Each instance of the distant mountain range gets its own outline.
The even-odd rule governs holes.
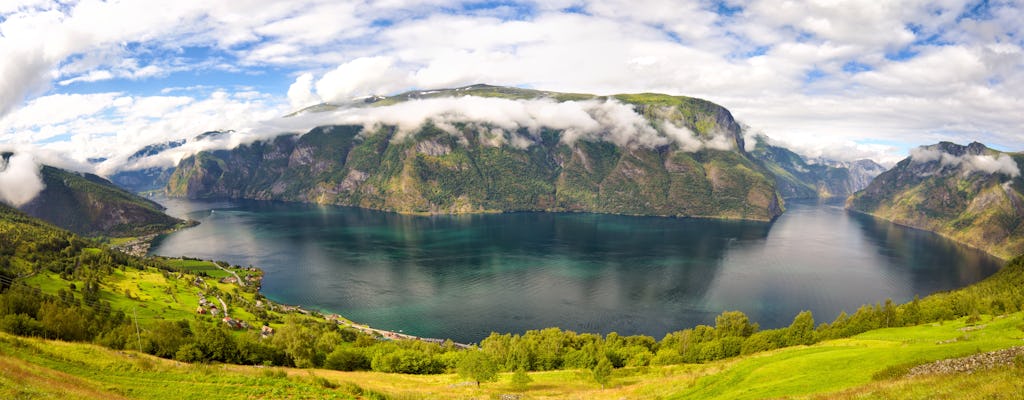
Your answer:
[[[837,197],[844,198],[866,187],[873,178],[885,171],[884,167],[871,160],[865,159],[849,162],[820,159],[810,161],[786,148],[769,144],[765,138],[758,136],[756,148],[750,154],[762,162],[775,178],[777,190],[783,198],[824,198]]]
[[[849,209],[871,214],[903,225],[933,231],[1007,259],[1024,253],[1024,179],[1020,176],[1024,164],[1024,154],[999,152],[976,142],[965,146],[947,142],[918,148],[893,168],[880,175],[864,190],[853,195],[847,202]]]
[[[165,184],[168,195],[192,198],[242,198],[327,203],[411,213],[454,213],[535,210],[770,220],[784,211],[783,198],[843,197],[862,187],[881,167],[868,161],[850,165],[809,163],[791,151],[759,141],[750,153],[741,128],[725,108],[700,99],[653,94],[618,95],[609,97],[479,85],[453,89],[411,92],[396,96],[367,98],[358,107],[381,107],[416,100],[468,96],[517,100],[547,99],[554,102],[585,101],[621,103],[643,118],[646,126],[665,140],[650,146],[625,145],[608,140],[564,140],[567,131],[547,128],[535,133],[499,131],[481,124],[425,125],[408,134],[389,124],[365,130],[362,125],[321,126],[302,135],[290,134],[228,150],[202,152],[183,160],[176,168],[120,172],[111,179],[133,190],[152,189]],[[322,104],[293,113],[297,115],[335,111],[339,106]],[[682,141],[668,140],[680,132],[690,137]],[[150,155],[153,147],[136,153]]]

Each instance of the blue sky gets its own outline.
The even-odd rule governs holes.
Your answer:
[[[268,1],[73,1],[11,0],[0,4],[0,146],[35,149],[75,163],[94,157],[117,158],[147,144],[185,138],[213,129],[259,130],[286,113],[319,102],[342,102],[361,96],[483,83],[600,94],[650,91],[705,98],[728,107],[749,128],[808,155],[847,159],[865,157],[891,162],[905,156],[910,148],[943,140],[961,142],[980,141],[1003,150],[1020,151],[1024,145],[1024,8],[1020,1],[732,1],[444,1]]]

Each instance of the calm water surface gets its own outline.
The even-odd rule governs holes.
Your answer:
[[[200,225],[158,239],[151,253],[168,256],[193,256],[261,267],[266,272],[263,293],[275,301],[338,313],[358,322],[428,337],[446,337],[465,342],[477,342],[492,332],[519,332],[553,326],[577,331],[650,335],[660,339],[665,333],[702,323],[713,324],[714,316],[725,310],[741,310],[764,327],[785,327],[800,310],[811,309],[819,322],[832,320],[841,310],[852,311],[862,304],[891,298],[900,302],[935,292],[964,286],[989,276],[1003,264],[999,260],[926,232],[899,227],[867,216],[849,213],[836,204],[788,202],[788,211],[773,224],[588,214],[519,213],[488,215],[418,217],[351,208],[255,201],[203,202],[162,199],[171,213],[201,221]]]

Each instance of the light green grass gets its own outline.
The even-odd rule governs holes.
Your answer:
[[[501,374],[497,382],[487,382],[478,387],[453,374],[417,375],[265,368],[224,365],[190,365],[125,351],[114,351],[91,345],[18,338],[0,333],[0,363],[9,373],[0,379],[0,396],[12,398],[11,394],[33,394],[24,398],[70,397],[99,398],[105,393],[137,398],[346,398],[358,392],[366,399],[370,392],[405,399],[446,399],[499,398],[502,394],[516,393],[524,399],[584,398],[588,399],[705,398],[755,399],[766,398],[921,398],[1012,398],[1024,385],[1024,369],[1009,367],[971,374],[876,381],[871,376],[885,368],[910,362],[924,362],[1023,344],[1024,313],[998,318],[984,318],[976,328],[969,328],[963,320],[913,327],[872,331],[853,338],[829,341],[815,345],[796,347],[702,365],[626,368],[616,370],[608,387],[600,388],[585,369],[529,373],[533,380],[524,392],[515,392],[510,385],[510,374]],[[53,377],[67,375],[58,391],[50,384]],[[324,381],[337,389],[324,388]]]
[[[201,272],[205,273],[211,277],[218,279],[230,276],[231,274],[223,270],[211,261],[181,259],[167,259],[166,261],[169,266],[180,269],[184,271],[195,273]]]
[[[112,398],[193,399],[284,398],[355,398],[341,390],[328,388],[308,372],[294,371],[290,374],[282,370],[180,363],[133,352],[116,351],[90,345],[17,338],[0,332],[0,365],[4,372],[0,377],[0,398],[16,399],[81,398],[107,399]]]
[[[968,326],[963,319],[942,324],[930,324],[913,327],[882,329],[865,333],[852,338],[829,341],[810,347],[790,348],[764,354],[747,357],[733,364],[724,372],[708,376],[698,380],[692,389],[673,397],[681,399],[747,399],[803,395],[837,390],[871,383],[873,375],[889,367],[910,363],[921,364],[937,360],[962,356],[974,353],[1024,345],[1021,313],[1011,316],[981,321],[982,328]]]

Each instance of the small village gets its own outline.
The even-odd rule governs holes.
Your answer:
[[[220,320],[231,329],[238,330],[245,330],[254,329],[253,325],[244,320],[231,317],[227,303],[219,296],[215,296],[213,301],[208,298],[206,290],[211,288],[203,277],[197,275],[191,284],[201,290],[197,292],[199,303],[195,311],[198,315],[209,315]],[[328,314],[324,319],[337,325],[354,329],[382,340],[416,340],[441,345],[447,343],[445,339],[419,337],[404,333],[372,328],[366,325],[358,324],[348,320],[338,314]],[[236,267],[229,269],[215,263],[220,269],[232,275],[216,280],[223,284],[237,285],[242,288],[251,287],[257,290],[261,287],[263,275],[262,271],[255,267]],[[253,305],[257,308],[286,313],[296,313],[306,315],[319,315],[320,313],[307,310],[299,306],[275,304],[267,300],[256,300]],[[260,325],[260,336],[266,338],[274,334],[274,329],[268,325]],[[464,349],[474,348],[474,345],[452,342],[453,346]],[[238,275],[233,269],[237,269],[247,272],[244,277]]]

